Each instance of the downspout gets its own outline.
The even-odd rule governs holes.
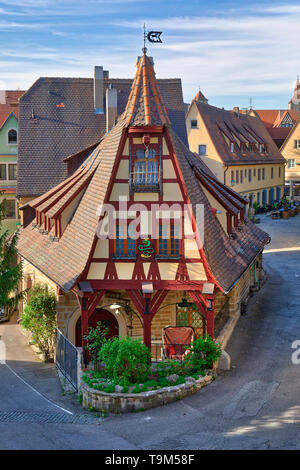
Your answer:
[[[230,166],[226,165],[226,170],[224,172],[224,185],[226,185],[226,173],[229,167]]]

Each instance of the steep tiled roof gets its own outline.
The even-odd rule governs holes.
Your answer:
[[[237,113],[218,108],[213,106],[194,101],[201,115],[218,153],[220,157],[225,164],[265,163],[284,162],[284,160],[273,140],[260,119],[256,117],[241,113]],[[223,135],[224,134],[231,142],[236,142],[235,137],[242,141],[266,143],[269,150],[265,153],[259,153],[258,149],[251,151],[246,148],[242,151],[239,146],[235,143],[234,152],[232,152]]]
[[[289,102],[290,105],[293,101],[293,100],[297,100],[298,104],[300,100],[300,84],[299,77],[297,77],[296,83],[294,88],[294,92],[292,97]]]
[[[194,102],[195,101],[201,102],[208,103],[208,100],[207,99],[201,91],[200,89],[195,96],[194,98]]]
[[[18,245],[18,250],[21,255],[66,291],[71,288],[85,267],[89,255],[96,231],[99,218],[96,211],[103,203],[123,131],[126,124],[122,119],[99,145],[85,164],[77,172],[76,177],[85,170],[92,174],[92,178],[87,182],[85,191],[77,207],[71,220],[59,241],[51,241],[50,237],[54,235],[54,228],[48,235],[44,235],[30,224],[20,234]],[[40,197],[35,203],[41,202]]]
[[[155,72],[150,58],[144,54],[139,60],[135,77],[125,111],[124,117],[128,125],[135,126],[149,126],[170,124],[169,118],[163,101],[161,95],[158,84],[155,78]]]
[[[171,132],[174,149],[181,168],[187,191],[196,214],[196,204],[203,204],[204,208],[204,251],[211,271],[221,287],[228,292],[262,249],[269,239],[269,235],[261,230],[258,226],[246,219],[247,224],[242,224],[241,231],[233,229],[235,239],[229,239],[217,219],[212,213],[210,209],[210,205],[197,179],[193,170],[197,169],[201,172],[206,172],[209,177],[205,164],[192,153],[187,148],[180,140],[173,131]]]
[[[17,192],[19,196],[39,196],[64,180],[67,176],[67,166],[63,159],[99,142],[106,132],[105,114],[95,114],[94,109],[93,79],[83,78],[40,78],[32,86],[20,101],[19,133],[20,137],[18,171],[18,187]],[[185,122],[185,112],[180,79],[158,79],[158,83],[160,92],[168,112],[172,127],[185,142],[187,142]],[[106,90],[111,83],[118,93],[117,105],[119,115],[124,112],[133,81],[129,79],[118,79],[104,78],[103,96],[105,101]]]
[[[297,121],[298,117],[298,112],[295,110],[276,110],[270,109],[272,110],[265,109],[261,110],[259,109],[254,111],[260,118],[264,124],[267,129],[280,126],[280,124],[288,112],[294,123]]]
[[[26,92],[24,91],[16,90],[18,91],[6,91],[2,92],[3,98],[3,103],[1,99],[0,102],[0,128],[2,127],[10,115],[11,114],[13,113],[18,120],[19,114],[19,103],[18,101],[21,96]]]
[[[91,153],[87,159],[74,174],[48,193],[30,202],[31,206],[43,211],[50,217],[58,213],[65,204],[72,199],[82,184],[84,189],[77,206],[59,241],[53,241],[54,227],[48,235],[33,224],[28,225],[20,234],[18,245],[19,253],[66,291],[72,287],[86,266],[96,233],[99,218],[97,210],[105,200],[114,165],[123,134],[129,127],[127,112],[124,112],[116,125]],[[235,239],[229,239],[218,220],[212,213],[210,204],[201,185],[201,178],[207,182],[211,189],[237,214],[237,208],[243,207],[243,199],[216,179],[203,162],[192,153],[188,149],[172,128],[167,126],[166,131],[170,133],[171,142],[182,173],[188,195],[195,212],[197,204],[204,205],[204,251],[211,272],[223,290],[228,292],[262,249],[269,236],[249,221],[241,224],[240,231],[233,229]],[[144,107],[141,112],[143,120],[148,109]]]

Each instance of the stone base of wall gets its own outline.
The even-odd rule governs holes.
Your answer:
[[[82,404],[84,408],[92,407],[98,411],[105,411],[116,414],[123,413],[141,411],[156,407],[165,405],[182,399],[187,396],[195,393],[202,388],[207,385],[213,380],[212,376],[206,375],[205,377],[201,377],[193,383],[187,383],[146,392],[142,392],[138,394],[112,393],[107,393],[90,388],[88,385],[82,382],[81,388],[82,394]]]

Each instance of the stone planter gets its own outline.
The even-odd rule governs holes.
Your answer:
[[[82,404],[84,408],[92,408],[98,411],[105,411],[116,414],[123,413],[141,411],[160,406],[177,401],[196,392],[208,384],[213,380],[212,376],[207,375],[196,380],[175,386],[164,387],[158,390],[143,392],[137,394],[133,393],[107,393],[90,388],[86,383],[82,382]]]

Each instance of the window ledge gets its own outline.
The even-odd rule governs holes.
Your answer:
[[[129,260],[136,260],[136,255],[131,255],[133,256],[128,255],[114,254],[112,254],[112,259]]]
[[[167,254],[169,255],[163,255],[157,254],[155,257],[155,259],[173,259],[178,260],[180,259],[180,255],[173,255]]]

